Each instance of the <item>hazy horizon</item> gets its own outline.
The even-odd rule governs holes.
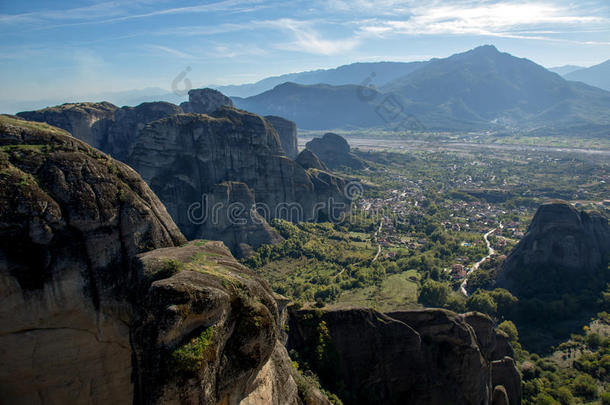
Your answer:
[[[389,61],[413,61],[445,57],[485,44],[493,44],[501,51],[530,59],[546,67],[568,65],[590,66],[605,61],[610,54],[610,6],[601,1],[588,1],[576,6],[564,0],[538,2],[465,0],[433,1],[424,7],[413,1],[388,0],[377,2],[362,0],[348,4],[343,1],[297,3],[291,2],[226,0],[210,2],[183,1],[180,7],[166,0],[149,0],[104,2],[84,0],[49,3],[41,1],[23,2],[3,2],[0,6],[0,30],[4,39],[0,60],[4,90],[0,102],[14,101],[75,98],[80,96],[158,87],[169,90],[174,79],[187,68],[193,87],[251,83],[266,77],[296,72],[332,68],[356,62]]]

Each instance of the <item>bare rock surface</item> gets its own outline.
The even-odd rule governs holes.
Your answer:
[[[298,153],[297,127],[295,122],[276,116],[271,115],[263,117],[272,125],[279,135],[280,142],[285,153],[289,158],[294,159],[297,157]]]
[[[342,166],[355,169],[361,169],[365,167],[364,162],[358,157],[351,152],[351,149],[347,141],[341,136],[337,134],[329,132],[322,137],[313,139],[306,144],[306,148],[312,151],[320,160],[324,162],[327,167],[331,169],[335,169]]]
[[[498,375],[492,374],[493,359],[486,354],[493,352],[493,325],[487,316],[473,313],[461,315],[446,310],[432,309],[394,312],[383,314],[370,309],[308,310],[294,310],[290,312],[288,348],[297,352],[300,360],[312,367],[331,391],[342,397],[343,401],[352,404],[384,403],[389,404],[469,404],[490,404],[496,382],[503,382],[512,404],[520,403],[520,387],[514,377],[518,372],[514,363],[498,359]],[[478,333],[470,324],[475,324]]]
[[[280,321],[276,302],[267,284],[254,273],[237,262],[222,242],[198,241],[187,242],[160,201],[135,171],[59,129],[42,123],[25,121],[16,117],[0,116],[0,331],[0,396],[2,403],[52,404],[162,404],[252,404],[262,399],[271,404],[302,404],[304,397],[296,385],[288,356],[278,340]],[[315,388],[319,399],[312,404],[329,403]]]
[[[598,272],[605,270],[610,253],[610,228],[607,218],[595,212],[579,211],[567,202],[553,201],[541,205],[532,220],[525,235],[507,257],[498,273],[496,285],[507,289],[517,296],[531,296],[551,290],[555,293],[572,292],[580,288],[586,288],[589,282],[598,278]]]
[[[176,115],[150,123],[141,131],[128,161],[142,176],[161,199],[180,228],[189,239],[200,237],[214,239],[218,237],[230,245],[234,254],[242,254],[241,244],[255,248],[276,237],[261,229],[257,235],[248,233],[255,230],[237,223],[239,228],[218,233],[218,229],[235,222],[235,218],[225,217],[229,210],[221,207],[218,211],[223,218],[213,216],[211,200],[219,201],[220,195],[216,185],[228,182],[241,182],[249,189],[260,216],[266,221],[276,217],[293,221],[324,219],[342,214],[349,210],[350,202],[344,195],[345,180],[329,173],[308,171],[285,156],[276,131],[265,119],[257,115],[228,107],[220,107],[213,115],[195,114]],[[252,209],[246,188],[240,186],[240,196],[230,212],[242,211],[246,225],[250,223],[246,213]],[[265,238],[256,236],[267,233]]]
[[[185,113],[191,113],[210,114],[214,112],[218,109],[224,106],[233,107],[233,103],[231,99],[220,92],[216,90],[208,88],[201,89],[193,89],[188,91],[189,101],[180,104],[180,106]]]

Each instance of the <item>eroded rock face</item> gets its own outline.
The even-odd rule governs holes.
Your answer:
[[[216,90],[208,88],[204,88],[202,89],[193,89],[188,92],[189,98],[188,102],[181,103],[180,106],[185,113],[211,114],[221,107],[225,106],[230,107],[234,106],[231,99],[220,92]]]
[[[244,257],[249,256],[253,253],[252,246],[257,247],[263,244],[273,244],[284,240],[253,207],[255,206],[254,195],[245,183],[237,182],[224,182],[213,186],[211,191],[207,196],[207,207],[211,207],[211,218],[202,218],[198,222],[197,218],[198,212],[192,210],[192,229],[186,232],[193,235],[196,239],[213,237],[224,242],[237,256]]]
[[[250,393],[252,383],[273,353],[277,339],[277,306],[267,285],[251,271],[235,261],[226,247],[220,242],[201,242],[195,241],[181,247],[159,249],[137,256],[137,267],[144,280],[151,280],[150,286],[139,298],[143,309],[134,323],[134,336],[139,386],[147,388],[137,392],[138,402],[145,404],[156,403],[189,403],[212,404],[221,403],[236,404]]]
[[[124,162],[131,153],[132,146],[140,131],[148,123],[175,114],[183,113],[181,108],[168,102],[147,102],[134,107],[123,107],[115,111],[113,122],[109,125],[104,142],[99,148],[113,157]]]
[[[316,169],[321,170],[328,171],[328,169],[324,163],[309,149],[305,149],[298,155],[295,161],[305,169]]]
[[[107,102],[83,103],[65,104],[40,110],[18,113],[18,116],[32,121],[45,122],[69,132],[75,137],[121,161],[125,162],[131,151],[132,144],[136,138],[140,130],[149,122],[166,117],[170,115],[182,113],[182,109],[170,103],[164,102],[147,102],[134,107],[125,107],[119,108]]]
[[[157,197],[136,172],[56,127],[0,115],[0,319],[0,397],[3,403],[155,404],[251,404],[262,398],[272,404],[302,404],[301,395],[291,373],[290,359],[278,340],[279,318],[277,304],[264,280],[237,262],[221,242],[192,241],[188,244]],[[329,404],[317,390],[320,400],[313,404]]]
[[[306,143],[306,148],[310,150],[331,169],[335,169],[342,166],[357,169],[363,169],[365,166],[362,160],[350,152],[350,147],[347,141],[342,136],[332,133],[327,133],[321,138],[315,138]]]
[[[399,311],[383,314],[367,309],[351,309],[347,310],[293,310],[290,315],[288,348],[293,349],[318,373],[323,383],[348,403],[361,404],[379,403],[394,404],[491,404],[494,384],[492,380],[492,364],[494,359],[486,354],[493,352],[493,326],[487,316],[480,314],[459,315],[449,311],[432,309],[415,311]],[[498,381],[506,382],[508,395],[516,403],[520,403],[520,388],[515,388],[513,379],[503,377],[510,374],[505,368],[497,377]],[[478,333],[472,328],[471,323],[477,325]],[[518,373],[513,363],[514,371]]]
[[[297,127],[295,122],[276,116],[269,115],[264,117],[276,130],[279,136],[282,147],[285,153],[289,158],[294,159],[297,157],[298,153]]]
[[[198,214],[200,218],[208,214],[208,220],[213,220],[209,201],[215,185],[225,182],[242,182],[250,189],[260,214],[264,219],[279,218],[295,221],[330,217],[332,209],[336,216],[349,210],[349,201],[342,192],[346,181],[329,173],[315,173],[306,170],[284,155],[277,133],[266,120],[257,115],[223,106],[212,115],[192,114],[176,115],[150,123],[141,133],[134,146],[129,162],[143,177],[164,203],[178,225],[189,239],[194,237],[217,238],[208,231],[215,226],[201,226],[202,221],[193,221],[193,209],[204,210]],[[246,236],[237,241],[220,236],[231,246],[249,241],[255,242],[252,247],[258,247],[257,237]],[[235,222],[229,218],[226,223]]]
[[[145,250],[175,245],[186,241],[163,206],[141,178],[129,167],[113,160],[63,131],[46,125],[0,116],[0,300],[0,352],[4,365],[0,370],[0,397],[8,403],[132,403],[133,393],[129,321],[133,310],[127,301],[133,277],[129,270],[130,258]]]
[[[538,293],[545,292],[547,288],[552,288],[556,293],[581,288],[587,283],[596,278],[598,273],[605,268],[610,252],[610,227],[606,218],[599,214],[576,210],[573,206],[564,202],[556,201],[541,205],[533,218],[526,234],[505,260],[497,276],[497,286],[506,288],[517,296],[532,296]],[[544,279],[544,283],[536,282],[537,277]],[[554,284],[549,280],[557,280]],[[528,279],[532,282],[522,282]]]
[[[17,114],[20,117],[32,121],[44,122],[67,131],[77,138],[84,141],[95,148],[102,148],[105,144],[107,131],[114,118],[114,115],[118,107],[108,102],[102,102],[96,103],[84,102],[82,103],[69,103],[34,111],[21,112]]]

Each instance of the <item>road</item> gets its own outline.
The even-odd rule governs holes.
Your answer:
[[[378,258],[381,252],[381,245],[378,241],[378,249],[376,254],[371,263],[376,261]],[[380,223],[378,229],[375,233],[374,236],[375,240],[377,240],[377,236],[378,234],[381,230],[382,229],[383,219],[379,221],[381,222]]]
[[[495,255],[495,250],[492,248],[488,238],[494,232],[499,228],[495,228],[484,234],[484,238],[488,251],[488,255],[483,258],[473,265],[468,271],[466,276],[460,286],[460,291],[464,296],[468,297],[468,293],[466,289],[468,277],[471,273],[479,268],[481,264],[490,258],[494,253]],[[500,222],[499,229],[503,228],[503,226]]]

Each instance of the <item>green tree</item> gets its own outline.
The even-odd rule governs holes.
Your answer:
[[[442,307],[446,304],[450,291],[449,287],[447,285],[437,281],[431,280],[427,280],[423,285],[421,289],[419,298],[420,302],[427,306],[438,307]]]
[[[588,399],[595,399],[598,394],[598,389],[596,380],[588,374],[579,374],[574,380],[572,384],[572,392],[577,396],[582,397]]]
[[[468,309],[474,311],[478,311],[490,315],[495,315],[497,311],[497,305],[493,298],[486,292],[478,291],[468,298],[467,305]]]
[[[518,331],[516,326],[512,321],[508,320],[503,322],[498,325],[498,329],[499,329],[505,332],[509,337],[509,342],[514,343],[518,341]]]

